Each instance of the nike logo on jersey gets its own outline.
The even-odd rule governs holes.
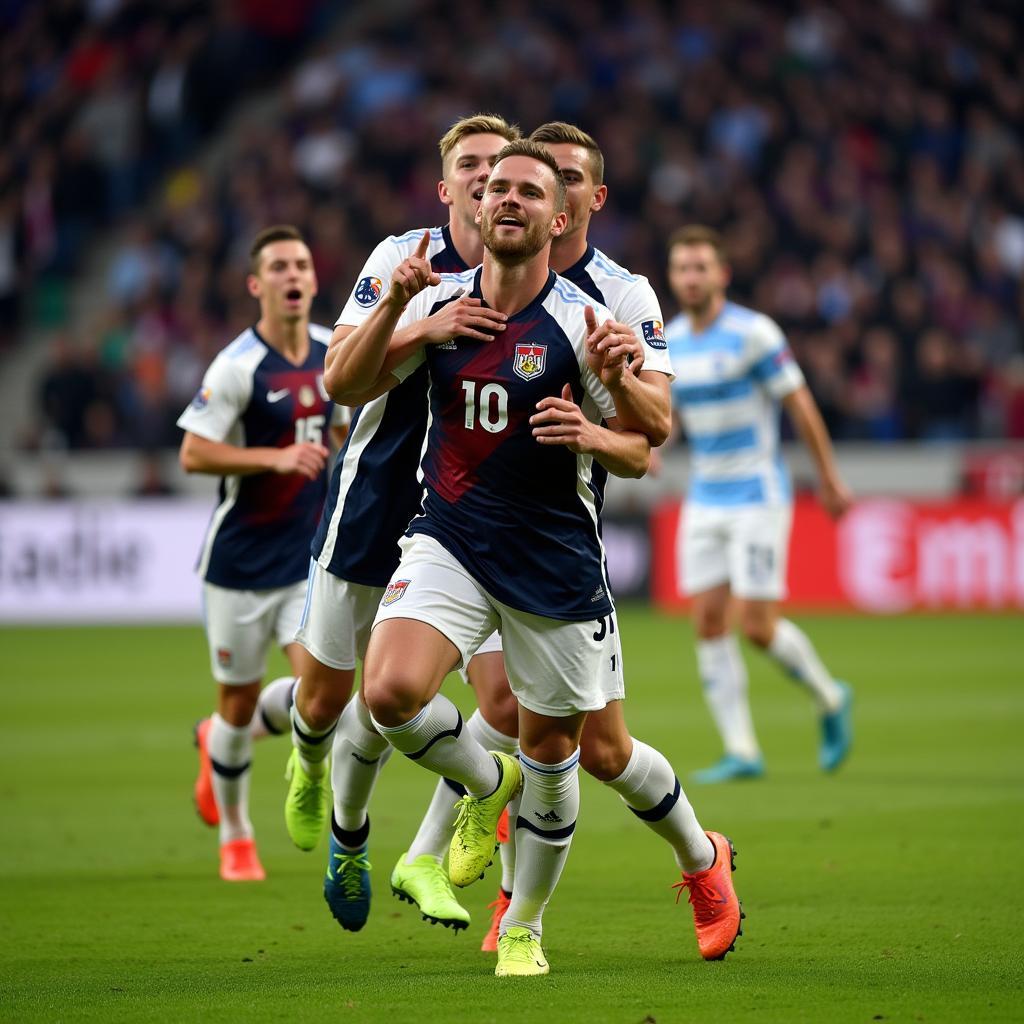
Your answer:
[[[275,403],[288,396],[290,392],[290,388],[284,388],[279,390],[271,390],[267,392],[267,401],[270,403]]]

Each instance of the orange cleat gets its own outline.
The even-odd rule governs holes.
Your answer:
[[[735,941],[742,933],[741,919],[745,917],[733,887],[731,874],[734,869],[735,849],[727,837],[715,832],[706,832],[715,849],[715,860],[708,869],[692,873],[683,873],[682,880],[674,884],[677,904],[684,888],[689,890],[689,901],[693,909],[695,930],[701,955],[705,960],[721,960],[735,948]]]
[[[481,951],[488,952],[498,952],[499,930],[501,921],[511,902],[511,896],[505,894],[504,890],[500,888],[495,900],[487,906],[492,912],[491,925],[481,944]]]
[[[509,840],[509,821],[508,810],[506,806],[499,818],[496,831],[496,838],[499,843],[507,843]]]
[[[209,826],[219,825],[219,812],[212,787],[212,770],[207,747],[208,734],[212,723],[210,718],[204,718],[194,726],[194,742],[198,751],[199,763],[199,772],[194,785],[194,802],[200,818]]]
[[[254,840],[250,838],[234,840],[220,846],[220,877],[226,881],[263,881],[266,877],[265,871],[259,859]]]

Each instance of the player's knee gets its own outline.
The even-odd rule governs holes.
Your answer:
[[[411,720],[424,707],[423,688],[418,681],[399,674],[380,674],[365,677],[363,687],[366,704],[374,720],[386,727],[399,726]]]
[[[339,717],[346,702],[345,695],[333,693],[329,691],[318,691],[305,700],[299,710],[303,718],[312,729],[321,730],[329,728]]]
[[[599,781],[606,783],[621,776],[629,761],[631,751],[628,747],[624,749],[620,744],[611,739],[604,737],[596,741],[588,741],[585,733],[580,748],[580,764],[584,771]]]
[[[227,723],[237,728],[244,727],[250,723],[256,711],[258,700],[258,687],[248,686],[244,688],[226,688],[221,698],[218,712]]]
[[[512,692],[507,690],[503,693],[490,692],[485,699],[481,694],[479,701],[480,710],[486,722],[494,729],[504,735],[514,737],[518,735],[519,727],[518,719],[519,705]]]
[[[774,623],[760,616],[754,615],[744,615],[741,625],[744,637],[751,643],[761,648],[767,648],[771,643],[774,632]]]
[[[699,640],[713,640],[725,635],[728,631],[728,622],[725,614],[709,610],[701,613],[694,618],[694,629]]]

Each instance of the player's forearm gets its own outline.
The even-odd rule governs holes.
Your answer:
[[[221,442],[216,442],[190,434],[183,442],[179,454],[179,461],[185,472],[218,475],[250,475],[273,470],[276,460],[280,455],[280,449],[265,447],[244,448]]]
[[[597,427],[597,442],[592,453],[594,458],[611,474],[626,478],[638,478],[645,475],[649,467],[651,455],[651,444],[645,433],[629,430],[616,431],[605,427]]]
[[[384,299],[368,318],[356,327],[342,325],[336,328],[325,359],[324,386],[334,401],[353,405],[352,397],[372,390],[384,373],[383,366],[396,324],[403,311],[389,296]]]
[[[824,483],[836,482],[838,475],[833,447],[826,427],[815,402],[809,390],[804,386],[783,399],[783,404],[798,435],[807,448],[815,464],[819,479]]]
[[[655,382],[638,378],[628,372],[623,374],[619,381],[608,387],[615,405],[617,419],[623,429],[637,431],[647,436],[651,446],[656,447],[664,443],[671,429],[671,408],[667,387]]]
[[[427,344],[428,340],[427,332],[424,328],[424,321],[417,321],[394,332],[388,345],[382,365],[382,373],[390,373]]]

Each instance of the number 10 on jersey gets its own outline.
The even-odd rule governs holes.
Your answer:
[[[481,388],[477,399],[477,385],[476,381],[462,380],[462,386],[465,396],[465,418],[464,425],[467,430],[473,430],[478,422],[483,429],[491,433],[501,432],[508,424],[508,392],[502,385],[490,382]]]

